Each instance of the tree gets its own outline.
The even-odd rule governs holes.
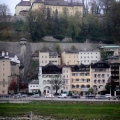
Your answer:
[[[62,79],[62,75],[58,74],[54,75],[52,75],[51,85],[52,85],[53,90],[57,91],[54,93],[57,94],[58,94],[58,90],[63,87],[63,86],[65,83],[66,82]]]
[[[10,16],[10,11],[7,5],[3,4],[0,4],[0,33],[1,33],[5,36],[9,37],[10,35],[11,26],[10,22],[11,14]]]
[[[61,49],[59,45],[56,45],[56,50],[58,54],[61,54]]]
[[[106,91],[109,93],[110,93],[110,89],[111,89],[111,93],[113,96],[114,92],[114,91],[116,87],[116,82],[115,81],[110,78],[112,77],[109,77],[108,81],[105,86]]]
[[[76,47],[74,45],[70,48],[73,50],[76,50]]]
[[[88,90],[89,94],[93,94],[94,92],[93,88],[91,88]]]
[[[113,1],[109,10],[108,14],[106,16],[106,23],[108,27],[108,32],[110,32],[112,36],[112,37],[116,43],[120,43],[120,21],[119,23],[120,19],[120,2]]]
[[[42,8],[38,9],[40,10],[30,11],[28,14],[27,18],[29,33],[30,31],[32,41],[34,42],[39,39],[40,39],[45,36],[46,30],[46,17],[45,19],[46,15],[46,12],[44,7]]]

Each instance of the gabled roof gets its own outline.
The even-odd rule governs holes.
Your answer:
[[[31,6],[31,5],[30,1],[21,1],[15,6]]]
[[[91,68],[110,68],[110,65],[107,63],[103,61],[98,61],[98,62],[91,65]]]
[[[62,68],[58,66],[53,64],[54,63],[48,63],[46,66],[42,67],[42,73],[45,74],[62,74]]]

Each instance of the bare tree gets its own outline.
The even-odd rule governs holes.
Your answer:
[[[52,75],[51,82],[51,83],[53,90],[57,91],[54,93],[57,94],[59,89],[62,88],[65,83],[65,81],[63,79],[61,74],[55,74],[57,75]]]

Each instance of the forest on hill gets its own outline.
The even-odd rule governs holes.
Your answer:
[[[11,16],[10,17],[8,6],[4,5],[5,4],[0,4],[0,40],[3,41],[7,40],[11,41],[18,40],[22,37],[29,39],[29,41],[33,42],[37,42],[44,41],[41,39],[45,36],[53,36],[53,37],[62,41],[63,38],[67,36],[72,38],[73,42],[78,42],[82,43],[83,42],[87,39],[89,39],[94,42],[98,42],[101,41],[108,44],[115,43],[119,43],[120,41],[120,2],[116,2],[115,0],[104,0],[103,4],[104,8],[102,12],[102,14],[99,10],[99,6],[94,2],[91,3],[91,8],[89,12],[85,7],[83,17],[81,17],[81,14],[77,12],[74,16],[68,16],[66,8],[63,9],[63,13],[59,16],[58,13],[57,8],[54,14],[55,15],[51,15],[50,9],[41,8],[35,11],[29,11],[29,12],[26,18],[26,21],[20,20],[16,20],[15,22],[11,22],[10,20]]]

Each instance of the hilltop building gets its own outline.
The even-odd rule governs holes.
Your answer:
[[[22,0],[16,5],[15,10],[15,14],[18,15],[26,15],[29,10],[34,10],[38,9],[43,8],[43,7],[47,9],[48,8],[50,9],[51,15],[55,15],[54,14],[57,9],[58,15],[61,15],[63,12],[65,8],[67,11],[67,15],[75,15],[76,12],[78,12],[82,15],[81,16],[83,15],[83,10],[84,6],[83,8],[83,3],[77,2],[72,2],[72,1],[70,2],[62,0],[36,0],[24,1]]]

